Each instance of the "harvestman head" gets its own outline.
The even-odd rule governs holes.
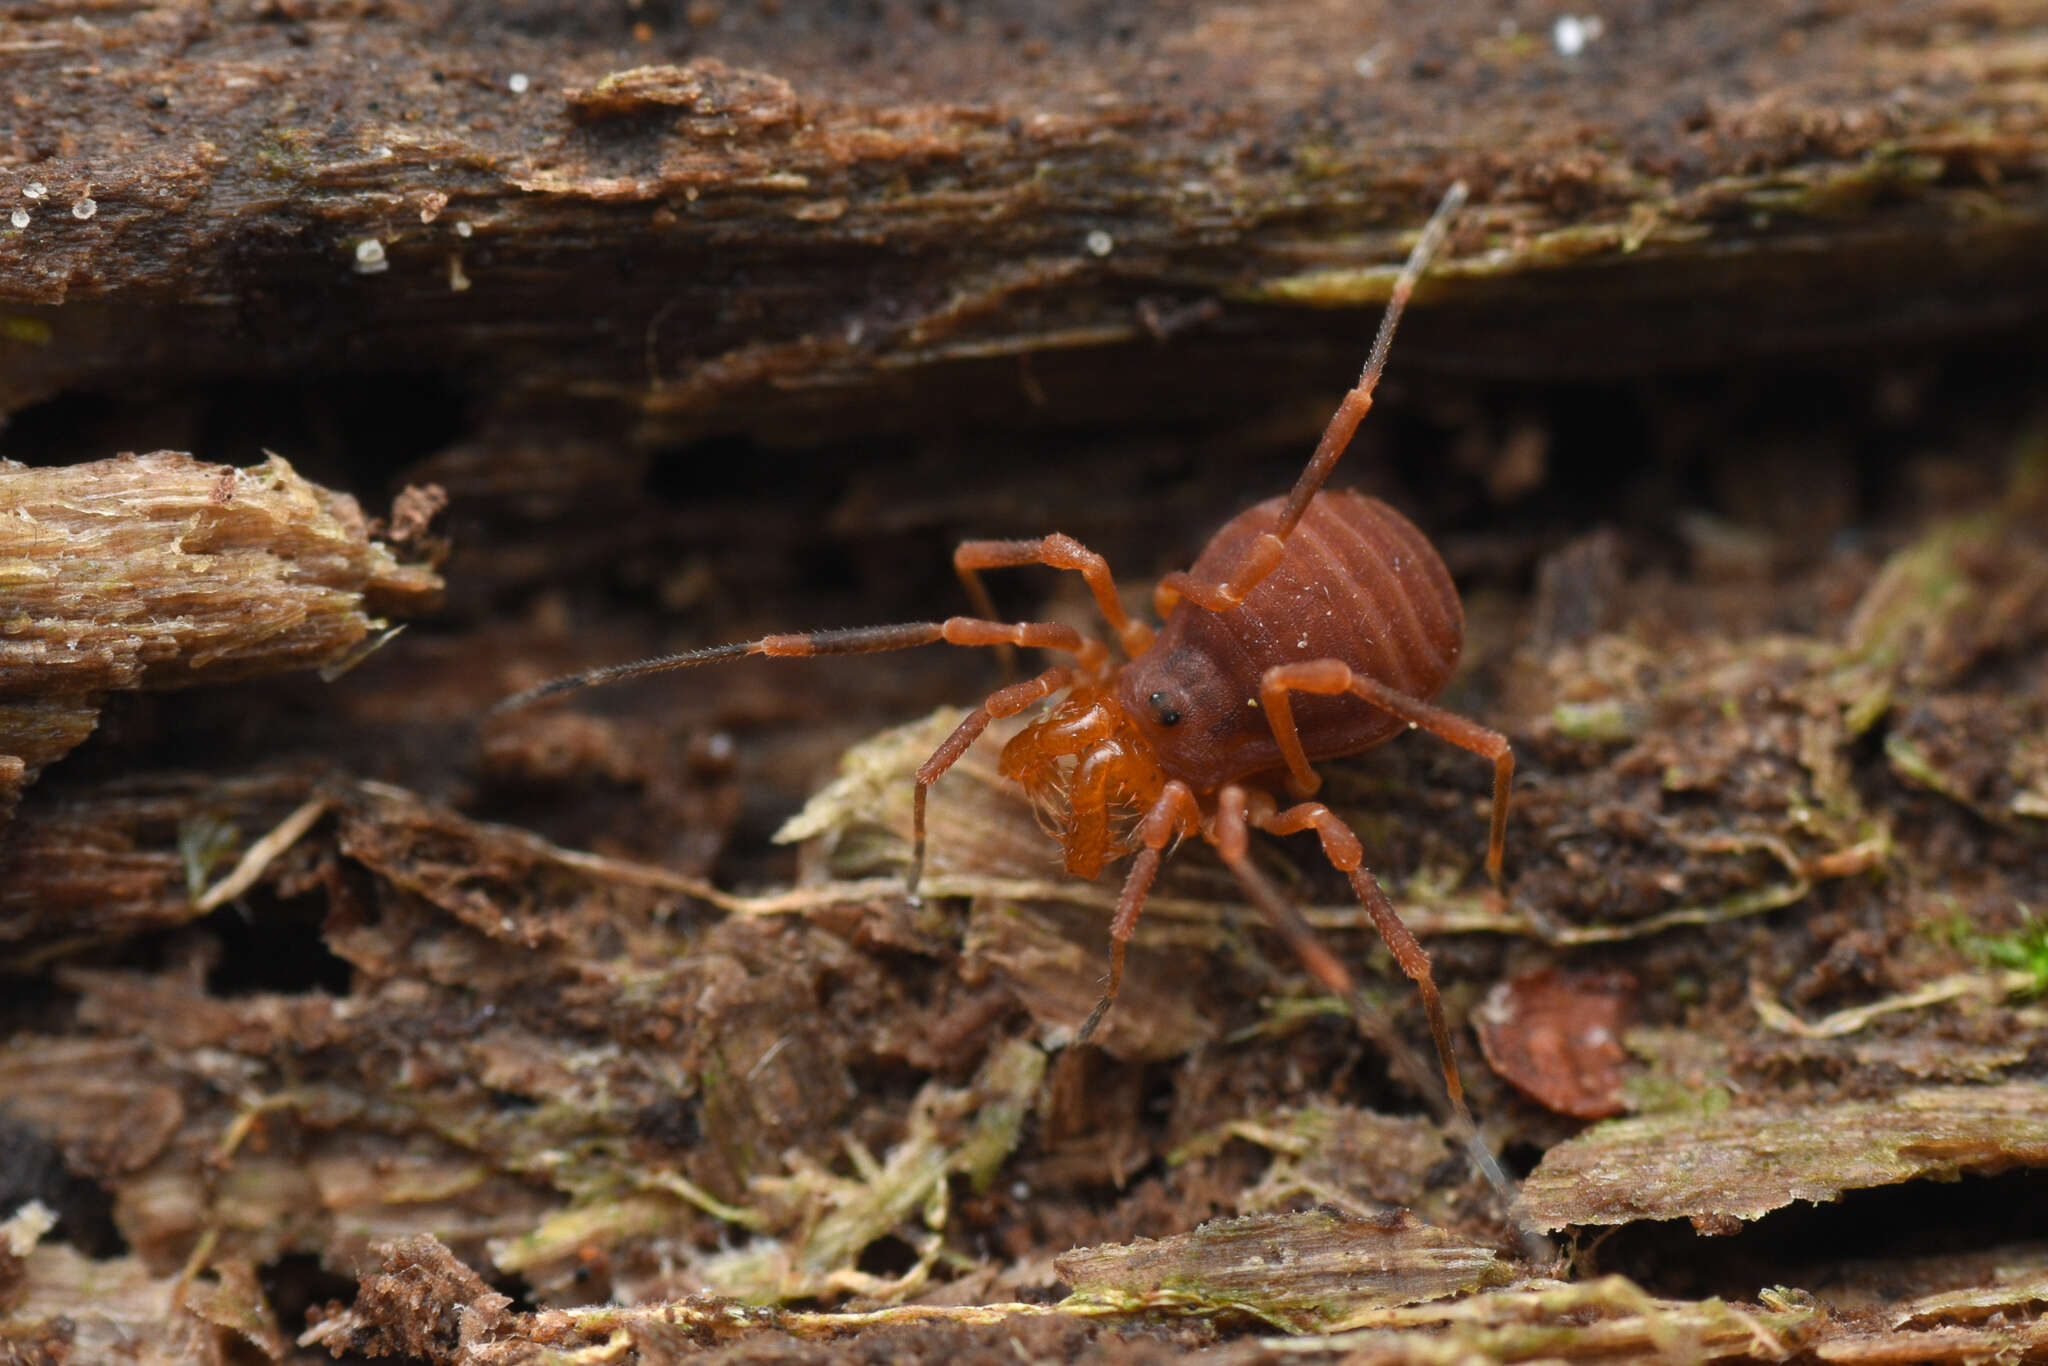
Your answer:
[[[498,711],[592,686],[749,655],[792,657],[872,653],[928,644],[1040,648],[1065,657],[1030,680],[999,689],[968,715],[916,772],[913,790],[914,853],[905,882],[914,895],[924,865],[927,792],[992,723],[1064,694],[1004,746],[999,768],[1031,797],[1075,875],[1093,879],[1109,861],[1132,855],[1110,932],[1110,965],[1103,996],[1076,1039],[1086,1041],[1115,1002],[1126,949],[1167,849],[1192,835],[1214,846],[1263,916],[1426,1097],[1436,1090],[1386,1023],[1363,999],[1350,972],[1248,857],[1249,831],[1314,832],[1422,998],[1435,1042],[1450,1119],[1485,1174],[1505,1196],[1508,1183],[1475,1134],[1430,962],[1365,866],[1359,838],[1314,795],[1319,783],[1313,762],[1363,751],[1410,729],[1423,729],[1495,765],[1486,871],[1499,886],[1513,757],[1505,736],[1430,704],[1454,671],[1462,646],[1463,613],[1446,569],[1426,537],[1384,502],[1323,487],[1371,404],[1402,311],[1467,195],[1463,183],[1453,185],[1419,235],[1393,286],[1369,359],[1288,495],[1249,508],[1221,528],[1189,571],[1167,574],[1154,593],[1159,629],[1126,614],[1106,560],[1069,537],[965,542],[955,550],[954,565],[979,616],[887,626],[769,636],[573,674],[505,700]],[[979,573],[1030,564],[1081,573],[1125,659],[1117,663],[1107,645],[1058,622],[998,622]]]

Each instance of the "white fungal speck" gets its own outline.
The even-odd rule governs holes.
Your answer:
[[[1568,58],[1579,56],[1589,44],[1601,37],[1605,26],[1598,15],[1563,15],[1556,19],[1552,28],[1553,45],[1559,54]]]
[[[17,208],[12,211],[10,218],[13,227],[20,229],[28,227],[31,221],[31,216],[25,209]]]
[[[1309,649],[1309,641],[1305,638],[1297,639],[1297,648],[1304,650]]]
[[[471,237],[473,233],[472,224],[467,220],[458,220],[454,225],[454,230],[457,236],[465,239]]]
[[[1089,231],[1085,239],[1085,247],[1093,256],[1106,257],[1115,249],[1114,238],[1107,232],[1100,229]]]
[[[76,219],[82,221],[90,219],[96,214],[98,206],[93,199],[87,197],[81,199],[74,203],[71,209],[72,216]]]
[[[39,181],[33,181],[24,186],[22,192],[24,197],[34,200],[39,200],[45,197],[48,193],[46,185]]]
[[[522,72],[513,72],[509,77],[507,83],[508,89],[515,94],[525,94],[530,87],[530,80],[527,74]]]
[[[368,238],[358,242],[355,248],[353,269],[359,274],[367,275],[381,273],[388,269],[389,263],[384,246],[378,239]]]

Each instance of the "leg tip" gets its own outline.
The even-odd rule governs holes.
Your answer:
[[[1090,1043],[1111,1006],[1111,999],[1105,995],[1091,1012],[1074,1038],[1072,1046],[1077,1047]]]

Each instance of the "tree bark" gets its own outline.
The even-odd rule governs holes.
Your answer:
[[[2037,317],[2048,299],[2048,220],[2037,15],[2029,5],[1707,3],[1550,20],[1471,1],[1426,7],[1168,6],[1116,17],[1083,5],[997,10],[714,5],[582,10],[455,3],[117,7],[49,0],[0,23],[0,79],[13,98],[0,146],[0,299],[9,307],[0,408],[67,391],[113,392],[221,377],[386,370],[439,372],[497,403],[573,402],[640,417],[648,435],[898,429],[950,409],[1030,410],[997,358],[1044,356],[1054,368],[1112,351],[1129,374],[1093,399],[1101,414],[1240,399],[1246,360],[1326,325],[1308,314],[1381,301],[1410,231],[1454,177],[1475,195],[1427,294],[1456,327],[1419,316],[1405,357],[1485,371],[1597,375],[1709,366],[1733,356],[1970,331]],[[1150,338],[1191,325],[1218,335],[1194,356],[1162,356]]]

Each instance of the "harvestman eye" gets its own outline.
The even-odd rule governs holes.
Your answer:
[[[1161,726],[1170,727],[1178,725],[1182,718],[1181,712],[1169,704],[1167,696],[1164,692],[1156,692],[1150,695],[1149,701],[1155,710],[1155,717]]]

